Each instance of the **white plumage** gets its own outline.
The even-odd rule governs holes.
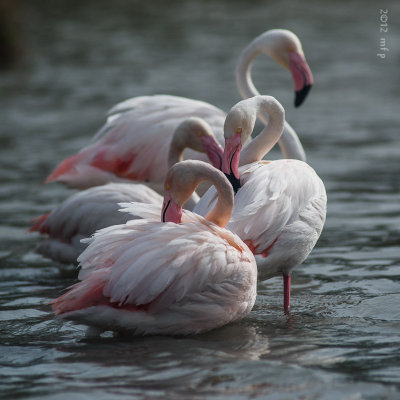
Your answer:
[[[127,330],[137,335],[152,334],[184,335],[204,332],[244,317],[251,309],[256,299],[257,268],[254,257],[251,252],[238,236],[208,220],[184,209],[180,223],[159,222],[160,215],[171,215],[166,213],[182,212],[181,205],[204,176],[214,180],[213,184],[219,187],[219,198],[212,218],[220,218],[223,225],[229,220],[233,205],[233,192],[229,182],[221,172],[205,163],[188,161],[176,164],[167,177],[166,190],[163,207],[134,203],[129,205],[129,212],[134,215],[147,218],[132,220],[122,225],[112,226],[99,231],[92,238],[88,247],[78,259],[81,265],[80,282],[76,284],[65,294],[53,301],[53,310],[60,317],[88,325],[101,330]],[[188,181],[188,177],[196,168],[193,187],[188,188],[177,184],[181,181]],[[170,206],[171,202],[177,203],[177,208]]]
[[[239,169],[240,175],[241,187],[235,196],[233,215],[226,228],[238,235],[254,252],[258,266],[259,279],[266,279],[278,274],[289,274],[293,268],[304,261],[315,245],[321,233],[325,221],[326,211],[326,193],[322,181],[308,164],[297,160],[256,161]],[[196,206],[194,212],[204,216],[215,205],[216,195],[215,189],[211,187]]]
[[[227,228],[238,234],[254,253],[258,264],[260,280],[282,273],[284,280],[284,306],[287,311],[290,306],[290,287],[291,271],[306,259],[319,238],[325,221],[326,211],[326,194],[324,185],[313,169],[303,161],[288,159],[272,161],[259,161],[271,149],[281,135],[284,124],[284,110],[277,100],[270,96],[256,96],[238,103],[230,110],[224,125],[225,146],[222,165],[222,169],[237,190],[233,214]],[[243,140],[251,134],[257,115],[263,112],[269,114],[269,123],[253,141],[240,152]],[[211,187],[192,211],[204,215],[214,206],[215,192]],[[239,169],[239,160],[245,165]]]
[[[162,204],[163,197],[143,184],[110,183],[102,186],[90,188],[84,191],[73,194],[50,213],[38,218],[37,222],[30,231],[37,231],[47,237],[37,244],[35,251],[44,256],[63,263],[76,263],[79,255],[86,248],[86,244],[80,240],[89,237],[98,230],[108,226],[124,223],[135,217],[119,212],[118,202],[126,202],[139,201],[151,204]]]
[[[128,183],[114,183],[87,189],[68,198],[50,213],[36,219],[37,223],[30,230],[37,231],[47,237],[37,245],[36,251],[45,256],[64,263],[76,263],[77,257],[86,247],[80,240],[93,234],[96,230],[112,225],[124,223],[129,219],[128,214],[123,214],[118,211],[118,203],[131,201],[162,205],[163,198],[153,190],[142,184]],[[171,166],[182,159],[184,150],[187,147],[206,153],[213,163],[219,166],[222,158],[222,149],[216,140],[210,127],[202,120],[198,118],[187,118],[176,129],[169,148],[168,162]],[[198,200],[197,194],[193,193],[191,197],[185,204],[185,208],[192,209]]]
[[[223,144],[223,137],[222,128],[225,117],[225,112],[207,103],[175,96],[163,95],[153,95],[133,98],[116,105],[110,112],[106,123],[93,139],[91,143],[76,154],[64,160],[52,173],[45,182],[57,181],[65,183],[69,186],[82,189],[112,181],[122,182],[133,181],[141,181],[161,185],[165,177],[168,166],[168,151],[175,130],[185,119],[196,116],[205,120],[211,127],[218,141]],[[207,157],[199,152],[187,149],[184,156],[188,158],[195,158],[207,161]]]

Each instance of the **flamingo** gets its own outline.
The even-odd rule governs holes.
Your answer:
[[[90,239],[90,244],[78,259],[82,267],[80,275],[81,281],[72,286],[69,291],[52,302],[53,311],[58,317],[87,325],[99,333],[105,330],[128,331],[138,335],[160,334],[169,335],[199,334],[245,317],[252,308],[256,299],[257,266],[253,255],[246,245],[235,234],[223,228],[232,216],[233,200],[233,189],[224,174],[205,162],[194,160],[187,160],[174,165],[168,172],[165,182],[164,202],[162,206],[134,203],[131,207],[138,207],[137,213],[151,218],[132,220],[124,224],[112,226],[99,231]],[[204,218],[181,208],[201,180],[209,180],[216,188],[219,196],[215,206]],[[158,214],[158,222],[154,219]]]
[[[93,187],[74,194],[68,198],[59,206],[51,212],[35,219],[36,223],[31,227],[30,231],[36,231],[48,237],[37,245],[36,252],[54,260],[64,263],[77,263],[77,258],[87,245],[80,240],[90,236],[97,230],[111,225],[122,224],[134,217],[125,213],[119,212],[118,203],[129,202],[140,202],[158,205],[162,205],[163,197],[153,190],[142,184],[128,183],[110,183],[105,185]],[[176,129],[170,145],[168,160],[170,167],[183,159],[183,150],[188,147],[200,152],[205,152],[213,165],[220,169],[222,161],[223,150],[215,138],[210,127],[203,119],[192,117],[183,121]],[[185,204],[185,208],[192,209],[199,198],[194,192],[191,197]]]
[[[219,142],[223,142],[223,126],[226,115],[223,111],[208,103],[181,97],[166,95],[153,95],[136,97],[123,101],[112,108],[107,114],[108,118],[105,124],[94,137],[92,143],[60,163],[48,177],[46,183],[56,181],[64,183],[71,187],[81,189],[114,181],[124,181],[131,180],[162,185],[167,169],[166,151],[176,126],[184,119],[191,116],[197,116],[206,120],[212,128]],[[293,32],[281,29],[275,29],[265,32],[257,37],[241,52],[236,70],[236,83],[243,98],[259,95],[252,81],[250,74],[252,63],[257,55],[264,53],[271,57],[281,66],[291,71],[296,93],[295,106],[300,106],[306,97],[313,83],[313,76],[304,56],[300,40]],[[305,153],[295,131],[286,122],[284,131],[279,142],[284,157],[305,160]],[[199,153],[187,152],[185,158],[203,159]],[[259,115],[263,122],[267,123],[266,115]]]
[[[325,221],[327,200],[324,184],[313,169],[303,161],[290,159],[270,161],[261,161],[262,157],[271,149],[281,135],[284,124],[284,109],[277,100],[270,96],[256,96],[237,103],[228,114],[224,125],[225,146],[222,170],[229,178],[236,190],[234,211],[227,228],[238,235],[249,247],[256,256],[258,267],[259,279],[263,280],[279,274],[284,276],[284,308],[287,313],[290,308],[290,287],[292,270],[305,260],[315,245],[320,235]],[[269,114],[269,123],[259,135],[240,152],[242,144],[252,132],[257,115],[263,112]],[[211,187],[199,201],[193,211],[205,216],[215,201],[215,191]],[[239,169],[239,157],[241,166]]]

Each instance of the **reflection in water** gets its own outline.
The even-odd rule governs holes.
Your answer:
[[[153,337],[122,337],[117,335],[95,339],[82,339],[77,342],[81,345],[70,345],[58,347],[57,350],[68,355],[58,358],[59,362],[82,362],[93,360],[91,352],[97,352],[96,363],[106,366],[111,364],[118,366],[126,365],[131,367],[134,358],[136,367],[147,368],[159,367],[163,360],[168,363],[172,360],[190,364],[194,366],[203,364],[206,358],[215,359],[226,361],[239,359],[246,360],[256,360],[269,352],[268,338],[263,335],[258,334],[255,327],[242,324],[233,324],[208,333],[191,337],[165,337],[161,336]],[[115,359],[110,359],[110,350],[116,346],[119,348],[118,355]],[[154,359],[158,360],[155,365]],[[231,338],[228,342],[227,337]]]
[[[278,3],[198,2],[173,2],[155,7],[153,3],[128,3],[117,0],[112,6],[101,0],[94,7],[88,2],[33,5],[22,1],[31,22],[24,24],[31,56],[27,67],[0,74],[0,92],[4,97],[0,111],[2,126],[0,138],[0,335],[1,394],[6,398],[68,399],[73,398],[123,399],[140,398],[272,398],[373,399],[398,398],[400,385],[399,355],[399,232],[400,216],[398,144],[398,86],[393,84],[398,69],[394,44],[400,40],[397,27],[391,23],[389,37],[392,47],[387,60],[375,60],[376,46],[379,37],[376,7],[357,0],[338,6],[337,2],[291,2],[287,8]],[[305,104],[296,111],[292,105],[292,88],[286,73],[265,58],[256,61],[253,69],[254,81],[262,92],[276,96],[285,106],[289,120],[301,137],[310,163],[324,180],[328,194],[328,217],[322,236],[307,261],[293,273],[292,306],[290,317],[282,314],[282,281],[278,277],[259,284],[257,304],[246,320],[195,338],[138,338],[106,337],[93,341],[84,340],[85,327],[61,323],[53,319],[48,302],[74,282],[74,273],[59,270],[61,266],[32,253],[38,238],[26,232],[30,219],[49,211],[72,192],[60,186],[40,184],[57,162],[87,144],[91,136],[101,125],[105,110],[122,99],[143,94],[168,93],[205,100],[227,110],[238,100],[232,72],[240,49],[258,34],[272,27],[292,28],[302,40],[316,82]],[[389,20],[400,12],[398,2],[388,1]]]

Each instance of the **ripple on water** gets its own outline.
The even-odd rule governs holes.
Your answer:
[[[0,73],[0,90],[7,98],[0,107],[2,126],[0,144],[0,397],[56,400],[181,398],[196,399],[346,399],[398,399],[400,386],[399,256],[400,189],[398,153],[398,91],[391,78],[399,72],[394,58],[378,64],[371,59],[375,53],[359,43],[376,43],[377,17],[376,6],[355,0],[340,8],[336,2],[314,2],[310,8],[295,0],[284,12],[279,2],[168,2],[155,8],[152,2],[133,3],[117,1],[111,12],[105,0],[98,0],[95,8],[88,2],[57,1],[57,5],[35,4],[35,13],[28,2],[18,2],[30,20],[25,26],[33,48],[28,67]],[[310,163],[324,180],[328,195],[328,214],[323,234],[307,261],[293,272],[292,311],[288,317],[282,311],[282,283],[279,277],[259,284],[257,303],[248,317],[241,322],[193,338],[128,338],[107,333],[97,340],[85,340],[85,327],[55,320],[48,303],[76,280],[76,271],[33,254],[39,236],[27,232],[31,219],[51,210],[73,191],[59,185],[41,185],[45,177],[59,161],[90,142],[90,136],[100,127],[106,110],[115,102],[134,95],[167,92],[198,98],[229,109],[238,97],[232,78],[237,55],[250,38],[269,27],[289,24],[299,34],[316,79],[316,87],[300,110],[293,109],[286,73],[261,56],[253,70],[256,83],[284,101],[288,118],[301,136]],[[396,2],[388,2],[390,18],[400,9]],[[392,42],[399,37],[393,24],[389,34]],[[223,22],[236,23],[228,36]],[[273,158],[280,157],[280,150],[274,150]]]

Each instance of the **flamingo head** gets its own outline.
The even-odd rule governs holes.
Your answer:
[[[300,40],[293,32],[283,29],[274,29],[266,32],[260,36],[260,42],[261,50],[267,54],[283,67],[289,70],[291,73],[295,88],[295,107],[299,107],[303,103],[309,92],[314,82],[311,70],[306,61]]]
[[[290,69],[295,86],[295,101],[294,103],[295,107],[299,107],[303,103],[309,92],[312,86],[313,82],[313,76],[311,71],[306,61],[304,55],[294,51],[289,54],[290,62]]]
[[[239,170],[240,153],[243,143],[245,143],[252,133],[256,119],[256,113],[251,105],[251,99],[246,99],[233,106],[226,118],[224,126],[225,147],[223,155],[222,169],[234,188],[235,194],[240,187]]]
[[[181,124],[179,124],[174,133],[170,148],[174,151],[177,149],[180,153],[187,147],[202,153],[206,153],[213,166],[219,169],[221,168],[223,148],[222,148],[216,139],[210,126],[205,120],[197,117],[186,118]]]
[[[213,169],[214,168],[207,163],[196,160],[185,160],[175,164],[168,170],[164,185],[164,199],[161,216],[162,222],[171,222],[180,223],[182,215],[182,207],[189,199],[201,181],[205,179],[199,179],[199,174],[197,166],[203,164],[209,168]]]

